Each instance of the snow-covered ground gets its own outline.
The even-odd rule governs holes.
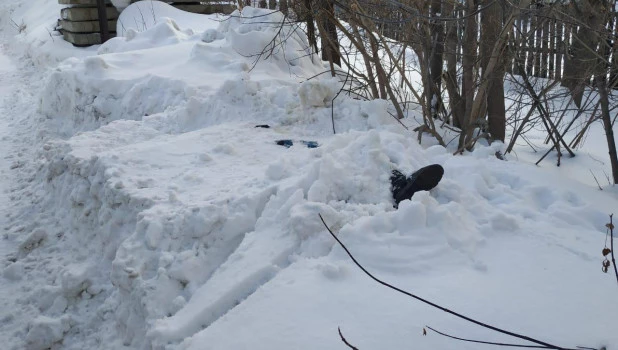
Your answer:
[[[515,159],[500,161],[493,156],[502,145],[480,146],[475,152],[459,157],[425,139],[422,147],[413,135],[391,119],[384,101],[363,102],[340,95],[331,105],[340,83],[325,77],[307,80],[327,68],[305,52],[307,38],[289,26],[279,26],[280,15],[248,8],[232,17],[184,15],[160,3],[142,2],[122,12],[125,35],[98,47],[77,50],[49,33],[59,6],[53,0],[0,0],[0,146],[4,153],[0,163],[0,224],[0,344],[7,349],[343,349],[337,328],[359,349],[416,347],[438,349],[496,347],[458,341],[422,331],[428,325],[457,336],[499,342],[518,342],[383,288],[358,270],[321,224],[319,213],[366,268],[385,280],[439,304],[490,324],[561,346],[617,347],[618,337],[614,324],[618,309],[616,280],[600,271],[608,214],[618,208],[614,187],[597,190],[596,185],[545,163],[543,169]],[[388,181],[392,168],[408,173],[430,163],[441,163],[447,172],[439,186],[393,208]],[[280,30],[288,40],[267,52],[268,60],[255,60]],[[28,24],[21,34],[7,19]],[[289,138],[295,145],[286,149],[275,142]],[[586,160],[567,159],[572,169]],[[316,141],[320,147],[310,149],[303,141]],[[338,133],[332,135],[331,114]]]

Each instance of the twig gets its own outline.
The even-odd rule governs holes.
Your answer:
[[[535,164],[536,165],[538,166],[540,162],[541,162],[548,156],[556,147],[555,143]]]
[[[590,168],[589,170],[595,180],[596,184],[597,182],[598,187],[601,191],[603,190],[598,181],[596,177]]]
[[[608,182],[608,185],[612,185],[612,182],[609,176],[605,171],[604,169],[603,171],[604,175],[606,178]]]
[[[351,76],[349,70],[346,76],[346,77],[342,87],[332,99],[331,102],[331,117],[333,134],[336,134],[335,124],[334,115],[334,102],[340,94],[345,88],[348,82],[348,78]]]
[[[535,154],[536,153],[538,152],[536,148],[533,145],[525,136],[526,135],[521,135],[522,139],[531,147]]]
[[[23,20],[23,18],[21,24],[17,24],[12,18],[10,20],[13,26],[15,27],[19,34],[20,34],[25,31],[27,27]]]
[[[341,339],[348,347],[354,350],[359,350],[359,349],[349,343],[343,335],[341,331],[340,327],[338,327],[338,331]]]
[[[47,31],[49,35],[52,40],[52,42],[56,42],[55,41],[51,32],[48,28],[45,28]]]
[[[461,147],[454,152],[453,155],[462,154],[463,154],[464,151],[470,147],[473,147],[476,142],[480,139],[483,138],[487,138],[489,137],[488,133],[484,132],[480,132],[479,134],[470,140]]]
[[[476,320],[434,303],[411,293],[394,286],[377,278],[364,268],[356,259],[347,248],[328,226],[325,222],[321,214],[318,214],[325,227],[330,234],[344,250],[354,263],[358,267],[368,276],[376,282],[402,294],[406,295],[445,312],[485,328],[487,328],[497,332],[521,339],[544,346],[546,349],[569,350],[573,350],[571,349],[562,347],[538,340],[531,337],[519,334],[496,327]]]

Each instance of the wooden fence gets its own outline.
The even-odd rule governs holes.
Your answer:
[[[512,35],[505,58],[507,59],[507,72],[518,74],[519,65],[524,69],[528,76],[560,80],[563,76],[566,57],[574,39],[573,35],[578,29],[575,23],[576,19],[571,19],[572,22],[560,20],[555,15],[561,11],[553,11],[548,7],[534,10],[520,17],[515,22]],[[396,7],[389,8],[385,12],[384,5],[374,0],[363,1],[363,7],[369,17],[373,18],[384,35],[394,40],[398,41],[405,36],[405,28],[414,25],[418,26],[422,25],[422,16],[430,16],[429,12],[417,17],[418,23],[412,23],[415,17],[402,12]],[[462,45],[464,34],[465,24],[463,11],[456,11],[453,16],[462,20],[456,21],[457,38],[456,55],[460,63],[463,53]],[[614,15],[607,25],[608,32],[613,34],[618,25],[618,17]],[[481,14],[479,12],[477,19],[478,28],[477,33],[481,33],[480,22]],[[611,63],[614,59],[611,54],[604,58]],[[611,75],[618,75],[618,67],[616,67],[616,73]],[[613,46],[613,42],[608,42],[609,46]]]
[[[528,76],[561,80],[564,64],[565,56],[573,39],[572,34],[573,26],[552,18],[547,18],[534,16],[532,17],[523,17],[516,21],[514,30],[513,41],[509,48],[511,53],[510,61],[507,65],[507,70],[517,74],[519,67],[523,68]],[[516,62],[518,58],[521,62]]]

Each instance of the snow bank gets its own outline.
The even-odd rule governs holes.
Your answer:
[[[131,2],[131,0],[111,0],[112,4],[120,11],[124,10],[127,6],[129,6]]]
[[[223,22],[218,30],[223,33],[233,49],[242,56],[252,57],[256,60],[268,56],[272,56],[274,65],[283,71],[288,70],[295,73],[299,68],[313,67],[315,58],[311,53],[310,47],[306,36],[297,25],[287,21],[282,13],[277,11],[259,9],[245,6],[241,12],[237,10],[231,14],[229,19]]]
[[[88,239],[89,245],[103,253],[93,254],[108,262],[98,264],[103,267],[111,265],[111,279],[114,289],[105,303],[115,306],[115,313],[124,335],[124,344],[139,345],[154,320],[182,312],[178,319],[171,318],[172,329],[160,326],[148,336],[154,345],[180,340],[200,330],[200,325],[211,323],[276,275],[279,270],[290,264],[292,255],[324,256],[332,246],[313,217],[321,213],[341,226],[361,216],[392,209],[388,180],[393,164],[388,154],[401,147],[410,148],[422,158],[418,145],[396,134],[360,133],[343,136],[321,149],[292,148],[293,153],[273,143],[278,132],[267,130],[255,130],[252,125],[225,124],[180,135],[158,135],[135,122],[114,122],[93,133],[83,133],[50,148],[47,153],[50,169],[47,176],[53,187],[61,191],[54,198],[70,198],[75,225],[88,225],[97,237],[65,237],[69,241]],[[62,296],[72,297],[96,282],[84,278],[92,275],[82,270],[62,273]],[[413,167],[408,162],[401,162],[400,168]],[[213,297],[213,302],[193,294]],[[94,219],[76,220],[83,216]],[[106,270],[100,267],[97,274]]]
[[[14,1],[5,1],[0,4],[0,28],[5,33],[9,33],[14,36],[9,42],[9,46],[21,56],[22,52],[35,64],[44,67],[54,67],[63,60],[72,57],[86,57],[96,54],[96,48],[76,48],[71,44],[63,40],[61,34],[56,30],[60,16],[60,11],[65,5],[59,4],[57,0],[33,0],[28,2]]]
[[[226,349],[245,348],[256,340],[243,329],[261,334],[259,348],[298,347],[310,341],[328,349],[338,346],[336,334],[329,336],[336,320],[356,325],[346,306],[367,310],[364,318],[377,319],[384,308],[402,305],[358,275],[327,233],[317,217],[320,213],[370,270],[430,294],[436,288],[455,289],[462,295],[453,299],[459,304],[479,299],[473,293],[485,294],[465,279],[511,283],[503,278],[501,270],[518,271],[499,264],[506,243],[530,252],[534,245],[548,245],[556,239],[576,242],[590,249],[600,243],[606,214],[601,208],[616,206],[615,200],[600,194],[577,194],[568,180],[561,184],[542,172],[488,157],[491,152],[481,148],[473,157],[454,157],[438,147],[424,151],[413,138],[389,130],[353,131],[318,141],[322,146],[311,150],[299,144],[287,149],[273,142],[287,134],[300,135],[300,129],[256,129],[253,123],[227,122],[178,134],[168,134],[148,126],[151,120],[120,121],[48,146],[48,180],[53,198],[71,199],[53,203],[80,232],[98,232],[94,236],[80,237],[65,232],[62,242],[73,247],[88,242],[88,258],[77,265],[69,260],[57,267],[60,278],[54,303],[102,305],[102,312],[120,328],[122,343],[133,348],[201,348]],[[394,211],[389,188],[390,170],[396,168],[408,173],[430,162],[442,163],[447,171],[441,185],[430,193],[419,193]],[[598,309],[590,305],[575,308],[581,319],[596,326],[582,338],[567,335],[565,339],[588,342],[611,333],[597,319]],[[530,293],[536,308],[551,308],[542,304],[580,281],[560,281],[545,287],[545,294]],[[396,318],[403,323],[404,319],[436,319],[432,313],[412,304]],[[582,272],[598,264],[587,253],[569,263],[569,270]],[[386,340],[383,334],[376,339],[354,332],[356,340],[377,346]],[[33,252],[58,244],[52,231]],[[518,280],[528,284],[547,275],[542,269]],[[92,299],[75,298],[97,284],[101,291]],[[601,296],[609,285],[599,288],[591,284],[586,293]],[[569,244],[552,248],[567,256],[573,254]],[[553,318],[544,317],[532,324],[546,329]],[[545,265],[553,274],[561,270],[563,261]],[[551,312],[568,319],[571,309]],[[241,338],[220,336],[241,329]],[[292,322],[286,309],[304,317]],[[528,243],[536,229],[545,234]],[[536,185],[545,181],[555,181],[553,188]],[[513,257],[520,265],[529,257],[525,255]],[[515,312],[506,301],[500,307]],[[367,295],[376,303],[367,307]],[[76,336],[69,329],[64,338]],[[564,336],[557,327],[552,334]],[[70,306],[64,315],[73,317]],[[450,278],[435,281],[442,274]]]
[[[251,349],[341,348],[337,327],[359,348],[396,348],[412,342],[424,348],[451,349],[453,340],[420,334],[427,323],[456,334],[496,341],[505,340],[417,303],[393,295],[358,272],[319,221],[318,213],[371,272],[422,296],[484,320],[566,346],[618,343],[610,318],[618,312],[618,305],[604,302],[614,296],[614,281],[597,273],[607,211],[618,204],[614,197],[522,164],[499,161],[493,155],[499,146],[482,147],[466,157],[454,157],[441,147],[421,148],[414,137],[390,118],[387,101],[358,101],[342,95],[333,101],[340,83],[330,79],[303,80],[325,69],[304,54],[305,37],[285,26],[292,39],[282,47],[276,41],[272,57],[253,66],[254,58],[246,57],[272,41],[282,17],[269,11],[246,8],[217,27],[193,34],[175,19],[158,21],[144,31],[133,30],[101,47],[95,57],[67,60],[51,73],[38,106],[49,133],[64,136],[41,145],[32,173],[23,179],[23,187],[10,194],[21,205],[7,223],[5,238],[16,243],[17,251],[2,261],[2,276],[16,293],[15,305],[0,322],[11,326],[12,348],[121,349]],[[408,174],[429,163],[441,163],[447,172],[439,186],[393,208],[389,179],[393,168]],[[27,315],[28,324],[11,325],[21,311]],[[289,139],[295,144],[287,149],[274,141]],[[320,147],[309,150],[302,141],[316,141]],[[461,342],[464,350],[477,347]]]
[[[92,130],[111,121],[121,119],[141,120],[144,116],[181,109],[178,113],[183,120],[194,119],[203,112],[194,110],[197,103],[201,109],[206,104],[220,109],[220,113],[211,113],[215,116],[225,114],[223,109],[248,100],[248,105],[259,103],[278,104],[284,109],[283,103],[289,103],[290,99],[276,96],[289,94],[285,85],[294,86],[290,75],[301,77],[312,76],[322,71],[323,65],[312,62],[313,55],[306,55],[306,39],[296,27],[286,24],[279,38],[288,37],[285,45],[279,42],[266,61],[258,57],[242,57],[249,42],[254,49],[263,43],[265,48],[275,36],[283,18],[280,14],[248,7],[243,10],[243,17],[238,17],[238,13],[219,25],[218,29],[211,29],[203,34],[192,34],[191,30],[181,30],[175,20],[163,19],[141,33],[129,28],[125,37],[113,38],[98,49],[99,55],[82,59],[70,59],[62,63],[50,76],[40,104],[40,111],[60,126],[55,127],[70,135],[78,131]],[[269,93],[275,97],[264,97],[262,90],[281,90]],[[199,16],[204,21],[209,21],[210,16]],[[226,106],[221,103],[221,96],[226,100]],[[217,91],[217,96],[213,97],[212,91]],[[238,114],[245,115],[242,108]],[[201,41],[208,36],[208,42]]]
[[[98,50],[99,55],[108,53],[112,53],[141,50],[150,48],[177,44],[191,39],[193,34],[192,30],[181,30],[176,22],[170,18],[164,18],[158,23],[152,25],[151,29],[145,32],[140,32],[131,28],[127,30],[124,37],[115,37],[102,44]]]
[[[146,31],[158,24],[172,19],[183,30],[191,32],[202,32],[208,29],[217,27],[221,19],[222,21],[225,17],[219,19],[215,16],[206,16],[183,11],[176,8],[162,1],[154,1],[148,0],[135,2],[131,4],[122,0],[114,0],[114,5],[119,8],[124,8],[117,22],[116,32],[119,37],[128,36],[129,31],[138,32]]]

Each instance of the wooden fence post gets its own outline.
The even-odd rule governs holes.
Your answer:
[[[550,41],[549,46],[549,67],[548,65],[549,74],[548,79],[555,79],[555,69],[556,47],[556,42],[557,38],[556,33],[556,20],[552,19],[550,21],[550,30],[549,37]]]
[[[564,23],[560,21],[557,21],[556,26],[556,47],[557,49],[556,56],[555,77],[554,75],[555,80],[560,80],[562,77],[562,65],[563,55],[565,48],[564,42],[565,38],[563,38],[564,32]]]
[[[535,30],[537,22],[536,16],[529,19],[529,28],[527,32],[528,41],[527,44],[527,56],[525,68],[527,76],[533,76],[533,69],[534,53],[533,51],[535,47]]]
[[[542,28],[543,32],[542,34],[541,47],[539,48],[541,51],[540,73],[540,77],[545,78],[549,77],[549,46],[550,34],[549,34],[551,19],[545,19]]]

